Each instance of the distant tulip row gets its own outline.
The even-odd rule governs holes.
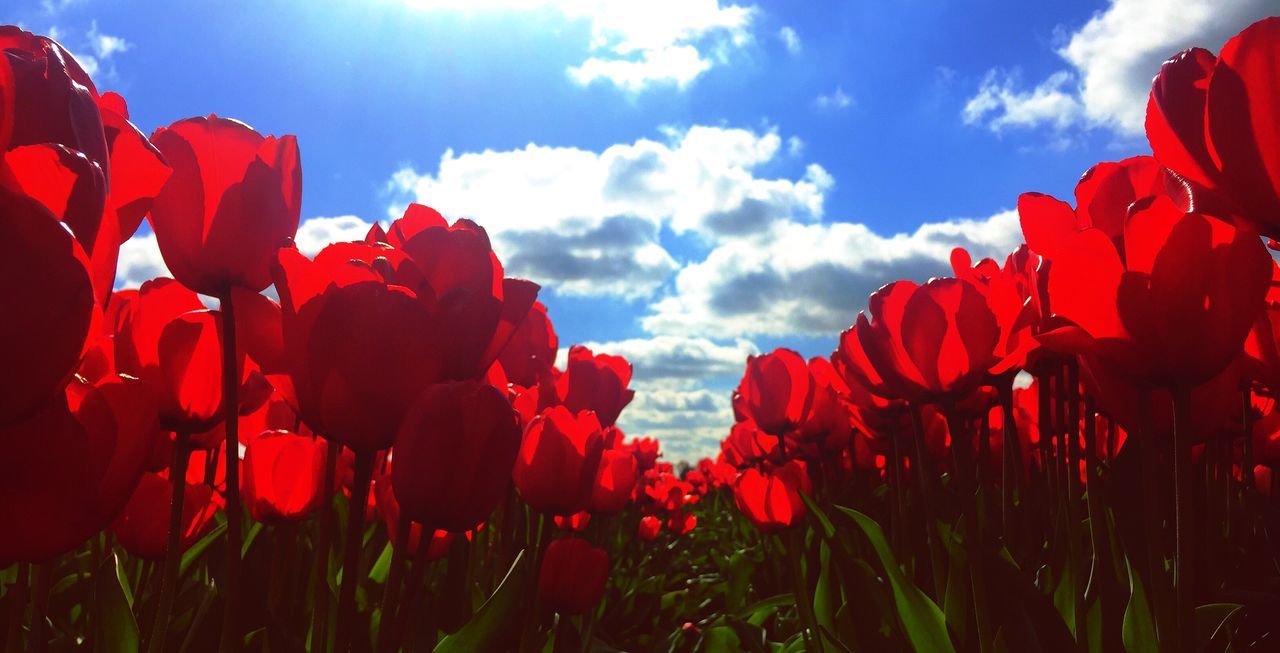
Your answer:
[[[697,522],[689,508],[709,488],[678,478],[653,439],[627,437],[614,424],[634,395],[628,361],[575,345],[557,370],[558,338],[533,282],[507,277],[483,227],[415,203],[386,229],[376,224],[363,241],[330,244],[310,259],[293,245],[302,195],[301,159],[296,138],[264,136],[245,124],[214,115],[181,120],[146,137],[133,125],[121,96],[101,92],[66,50],[50,39],[6,26],[0,29],[0,333],[0,556],[5,576],[5,650],[78,647],[90,650],[209,648],[336,651],[435,647],[441,630],[452,634],[455,650],[540,650],[554,628],[588,641],[620,542],[685,536]],[[172,277],[149,280],[136,290],[113,291],[119,249],[147,219]],[[519,607],[514,626],[467,618],[475,591]],[[440,597],[447,587],[462,609],[427,610],[423,589]],[[447,576],[433,571],[432,561],[448,558]]]
[[[1017,205],[1025,243],[1005,259],[974,262],[963,248],[952,252],[953,278],[892,282],[874,293],[831,357],[808,360],[785,348],[750,359],[732,402],[737,420],[714,466],[728,466],[737,506],[761,532],[785,534],[788,555],[806,558],[793,592],[811,650],[882,650],[884,629],[921,650],[1244,650],[1245,642],[1275,641],[1280,594],[1275,528],[1280,527],[1280,504],[1271,502],[1271,481],[1280,453],[1280,269],[1263,240],[1280,238],[1280,17],[1257,22],[1230,40],[1217,56],[1198,48],[1178,54],[1157,71],[1147,108],[1146,131],[1154,154],[1095,165],[1075,188],[1075,206],[1038,192],[1021,195]],[[850,614],[815,614],[815,608],[867,600],[849,562],[868,550],[841,535],[826,513],[838,505],[874,515],[890,534],[888,567],[901,567],[922,590],[905,607],[897,584],[884,599],[899,610],[877,631]],[[829,571],[844,583],[832,592]]]

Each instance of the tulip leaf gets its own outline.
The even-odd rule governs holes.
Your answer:
[[[121,573],[119,560],[115,554],[109,554],[94,575],[95,599],[98,605],[99,618],[96,627],[100,650],[106,653],[125,652],[132,653],[139,650],[139,630],[129,603],[127,584]]]
[[[1196,650],[1208,650],[1209,645],[1228,624],[1232,617],[1242,609],[1243,605],[1235,603],[1214,603],[1199,606],[1195,608],[1195,624]]]
[[[708,628],[703,635],[703,645],[702,650],[708,653],[732,653],[743,650],[743,645],[739,637],[732,627],[719,625]]]
[[[184,552],[180,562],[180,569],[179,578],[187,577],[187,573],[190,567],[204,554],[214,541],[215,541],[225,533],[227,529],[226,522],[219,524]]]
[[[947,632],[944,615],[937,605],[906,577],[890,549],[880,526],[871,518],[857,511],[837,505],[840,511],[852,518],[868,538],[885,570],[886,575],[893,590],[894,602],[908,638],[914,648],[919,651],[954,652],[954,646]]]
[[[1150,604],[1147,598],[1143,584],[1126,558],[1125,562],[1130,580],[1130,598],[1125,610],[1122,623],[1122,640],[1126,650],[1134,653],[1157,650],[1157,633]]]
[[[443,638],[434,649],[435,653],[503,650],[502,643],[518,632],[524,600],[527,595],[528,565],[525,561],[525,554],[522,550],[516,557],[506,575],[493,594],[477,611],[472,618],[457,631]]]
[[[368,574],[368,578],[372,581],[379,584],[385,584],[388,578],[391,560],[393,553],[393,546],[388,542],[377,560],[371,568]]]

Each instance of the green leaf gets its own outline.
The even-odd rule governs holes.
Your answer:
[[[817,521],[823,536],[829,539],[835,536],[836,531],[833,524],[818,505],[805,493],[801,491],[800,495],[807,508],[810,515]]]
[[[1214,603],[1195,607],[1195,634],[1197,645],[1196,650],[1208,650],[1208,646],[1218,633],[1226,626],[1228,622],[1243,606],[1235,603]]]
[[[211,544],[224,534],[227,529],[227,524],[224,522],[219,524],[208,533],[189,548],[184,553],[180,562],[180,569],[179,578],[185,578],[190,567],[204,554]]]
[[[369,571],[368,578],[372,581],[379,584],[385,584],[389,573],[391,559],[393,555],[393,546],[388,542],[377,560]]]
[[[469,621],[456,632],[447,636],[438,643],[434,650],[438,653],[503,650],[502,644],[508,636],[518,634],[529,572],[523,550],[517,556],[503,580],[494,592]]]
[[[909,641],[916,650],[943,653],[955,650],[946,628],[944,615],[937,605],[905,576],[890,549],[880,526],[871,518],[855,510],[837,506],[838,509],[853,519],[870,541],[885,571],[893,591],[895,605]]]
[[[702,650],[708,653],[734,653],[743,650],[743,645],[737,634],[731,627],[722,625],[708,628],[704,633]]]
[[[1147,599],[1143,584],[1126,558],[1125,562],[1130,582],[1130,598],[1125,610],[1122,625],[1122,639],[1125,649],[1131,653],[1138,653],[1157,650],[1157,634],[1151,607]]]
[[[98,604],[99,623],[95,626],[101,651],[108,653],[134,653],[139,650],[139,632],[128,597],[128,586],[121,573],[120,564],[115,553],[108,555],[95,574],[95,598]]]

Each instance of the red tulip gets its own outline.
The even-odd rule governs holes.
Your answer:
[[[799,493],[811,491],[803,462],[793,460],[770,471],[762,472],[754,468],[748,469],[740,475],[734,485],[735,502],[738,508],[761,532],[772,533],[785,529],[797,523],[804,517],[806,510]]]
[[[855,329],[862,350],[893,396],[923,402],[959,399],[976,389],[996,360],[995,351],[1000,335],[999,326],[981,291],[969,282],[956,279],[934,279],[923,285],[908,281],[898,281],[885,286],[872,295],[868,303],[870,321],[865,313],[859,313]]]
[[[515,484],[525,502],[538,511],[554,515],[569,515],[587,508],[592,497],[593,488],[603,451],[603,445],[600,424],[594,413],[586,410],[575,415],[562,405],[545,410],[527,426],[514,467],[513,476]]]
[[[564,537],[550,542],[544,553],[538,580],[538,596],[542,603],[551,609],[564,615],[582,614],[596,606],[602,598],[610,569],[609,556],[605,550],[594,546],[586,540],[575,537]]]
[[[250,515],[257,521],[272,523],[304,519],[312,512],[319,498],[323,475],[324,458],[326,446],[316,439],[280,430],[262,432],[249,438],[244,454],[242,487],[244,499]]]
[[[119,371],[139,377],[149,385],[160,401],[162,426],[166,429],[195,435],[207,432],[222,419],[221,312],[205,310],[196,294],[171,279],[159,278],[145,282],[137,292],[123,291],[113,295],[113,320],[116,329],[114,357]],[[254,364],[240,356],[241,377],[240,408],[242,412],[252,412],[266,400],[270,389],[263,385]],[[202,437],[197,443],[209,447],[217,443]]]
[[[1257,21],[1226,42],[1217,58],[1199,47],[1182,52],[1165,63],[1154,81],[1147,109],[1146,130],[1154,155],[1162,163],[1194,183],[1218,189],[1229,198],[1235,211],[1267,236],[1280,237],[1280,118],[1280,73],[1275,64],[1280,55],[1280,16]]]
[[[1059,329],[1054,337],[1059,342],[1099,356],[1121,374],[1156,387],[1193,387],[1217,375],[1240,353],[1242,343],[1260,313],[1271,276],[1272,262],[1257,236],[1213,217],[1183,211],[1167,196],[1157,195],[1134,203],[1119,244],[1095,227],[1067,234],[1053,260],[1049,289],[1053,312],[1076,325]]]
[[[395,441],[391,478],[399,504],[413,520],[433,528],[457,533],[473,529],[487,518],[506,495],[511,481],[510,471],[520,447],[521,433],[518,417],[503,394],[492,386],[475,380],[433,385],[420,396],[407,413]]]
[[[593,513],[613,514],[623,510],[630,499],[637,480],[637,472],[635,459],[630,452],[624,449],[607,449],[603,451],[593,488],[589,509]]]
[[[108,206],[119,222],[119,237],[121,244],[133,235],[172,172],[155,146],[129,120],[129,113],[125,100],[116,93],[108,92],[101,95],[97,101],[103,122],[104,132],[110,156],[110,166]]]
[[[528,314],[515,331],[510,341],[500,355],[498,360],[510,381],[524,387],[534,386],[549,374],[558,351],[558,339],[545,307],[541,302],[535,302]]]
[[[398,549],[401,545],[399,532],[400,506],[394,493],[390,474],[376,478],[373,485],[373,492],[379,512],[382,514],[389,539],[392,545]],[[434,561],[447,556],[455,534],[442,530],[434,530],[428,545],[427,561]],[[420,545],[423,527],[420,523],[411,521],[407,546],[408,555],[415,555]]]
[[[678,510],[669,518],[666,525],[668,529],[675,538],[686,534],[692,531],[696,526],[697,522],[697,518],[695,514]]]
[[[58,400],[47,402],[42,410],[24,421],[0,428],[0,442],[5,442],[6,452],[0,459],[0,524],[0,560],[41,562],[75,548],[107,525],[124,506],[142,474],[150,450],[160,435],[154,402],[144,386],[136,380],[111,375],[91,384],[78,379],[72,382]]]
[[[112,530],[121,546],[132,555],[151,560],[164,559],[168,547],[169,509],[173,491],[171,479],[154,473],[145,473],[125,508],[112,526]],[[181,547],[184,551],[197,541],[211,522],[217,507],[212,501],[213,490],[204,484],[188,484],[184,491],[181,529]]]
[[[174,171],[155,200],[149,217],[168,270],[185,286],[203,294],[222,298],[233,286],[259,292],[272,283],[270,268],[276,252],[298,229],[303,174],[295,137],[264,137],[246,124],[213,115],[188,119],[157,130],[151,139]]]
[[[280,250],[275,275],[282,302],[284,361],[300,415],[315,431],[356,450],[369,451],[389,448],[410,404],[430,385],[439,381],[476,379],[484,375],[536,298],[537,286],[521,280],[505,279],[482,229],[463,219],[451,227],[423,216],[428,208],[412,204],[405,217],[395,222],[387,238],[400,244],[341,243],[328,246],[312,262],[290,247]],[[440,266],[449,260],[457,269]]]
[[[568,409],[575,413],[585,410],[594,411],[603,427],[613,426],[621,412],[634,398],[635,391],[628,388],[632,373],[631,364],[621,357],[603,354],[593,355],[590,349],[580,345],[576,345],[570,348],[565,372],[557,379],[556,386],[561,400]]]
[[[562,530],[567,530],[575,532],[583,532],[591,522],[591,513],[587,511],[583,511],[569,516],[556,515],[553,520],[556,527]]]
[[[80,245],[45,207],[35,201],[0,188],[0,283],[0,293],[9,319],[0,320],[0,369],[7,370],[0,378],[0,426],[17,422],[38,412],[46,402],[57,397],[79,365],[97,333],[94,288],[87,257]]]
[[[651,542],[657,539],[661,532],[662,522],[658,517],[651,515],[647,515],[641,518],[638,528],[638,536],[642,541]]]
[[[83,69],[63,47],[47,37],[35,35],[12,26],[0,26],[0,66],[7,70],[0,74],[0,95],[5,103],[11,103],[0,120],[8,122],[7,128],[1,128],[0,149],[43,143],[59,144],[83,153],[106,174],[109,164],[109,154],[97,105],[98,90]]]
[[[778,446],[778,439],[767,435],[756,426],[754,422],[748,420],[735,423],[731,429],[729,435],[722,441],[721,446],[725,461],[736,468],[743,469],[754,465],[773,456]]]
[[[743,411],[765,432],[778,437],[795,428],[806,418],[813,400],[813,382],[805,359],[790,349],[778,349],[769,354],[748,357],[746,370],[737,390]]]
[[[971,283],[983,293],[990,311],[996,319],[1000,334],[994,353],[996,360],[988,372],[996,376],[1005,375],[1009,378],[1026,364],[1028,354],[1039,344],[1033,337],[1033,328],[1037,325],[1039,316],[1033,303],[1029,302],[1031,292],[1023,277],[1022,271],[1015,267],[1013,254],[1007,258],[1004,269],[991,259],[984,259],[975,266],[968,252],[962,248],[952,250],[951,261],[955,276]]]

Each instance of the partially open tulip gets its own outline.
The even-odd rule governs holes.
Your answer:
[[[133,379],[111,375],[93,383],[73,380],[58,400],[47,402],[42,410],[24,421],[0,428],[0,442],[4,443],[6,454],[0,457],[0,525],[0,559],[39,562],[71,550],[111,523],[135,489],[155,441],[160,437],[155,403],[143,384]],[[162,507],[159,519],[163,522],[165,512]]]
[[[132,236],[151,207],[153,201],[171,174],[171,170],[160,153],[129,119],[129,111],[124,98],[113,92],[102,93],[97,102],[103,122],[104,132],[110,155],[110,165],[108,205],[119,222],[119,238],[122,243]]]
[[[594,607],[602,598],[609,573],[610,564],[608,552],[579,537],[565,537],[551,541],[544,553],[538,579],[538,597],[545,606],[564,615],[575,615],[584,613]]]
[[[1195,184],[1221,191],[1234,211],[1266,236],[1280,237],[1280,117],[1280,72],[1275,63],[1280,57],[1280,16],[1259,20],[1228,40],[1216,58],[1206,50],[1195,48],[1182,52],[1165,63],[1153,83],[1147,110],[1146,130],[1154,155],[1159,161]]]
[[[744,375],[737,389],[743,411],[765,432],[779,437],[798,426],[806,417],[813,400],[813,384],[807,362],[797,353],[788,349],[778,349],[768,354],[749,357]]]
[[[751,468],[742,473],[734,484],[735,503],[739,509],[761,532],[772,533],[785,529],[799,522],[807,512],[800,496],[801,491],[810,492],[809,480],[803,463],[794,460],[772,470],[764,472]]]
[[[868,313],[859,313],[855,328],[862,350],[895,397],[928,402],[959,399],[976,389],[996,360],[995,352],[1000,336],[999,326],[981,291],[968,281],[944,277],[919,285],[909,281],[898,281],[884,286],[868,299]]]
[[[387,475],[375,479],[373,487],[373,495],[377,503],[378,512],[382,514],[388,538],[393,547],[400,548],[402,544],[399,531],[401,509],[393,489],[391,477]],[[438,529],[433,531],[427,552],[427,561],[434,561],[447,556],[455,534]],[[418,552],[423,531],[422,523],[411,522],[406,544],[408,555],[413,556]]]
[[[326,445],[317,439],[284,431],[275,430],[263,432],[249,439],[243,458],[242,488],[244,500],[250,514],[256,521],[272,523],[304,519],[313,511],[320,494]]]
[[[1099,356],[1119,373],[1157,387],[1193,387],[1219,374],[1240,352],[1243,341],[1261,311],[1271,276],[1272,262],[1257,235],[1210,216],[1184,211],[1166,196],[1158,195],[1135,202],[1124,225],[1122,241],[1118,244],[1096,227],[1067,234],[1054,260],[1048,286],[1053,311],[1076,326],[1059,329],[1058,339]]]
[[[233,286],[259,292],[272,283],[270,268],[276,252],[298,229],[303,174],[295,137],[264,137],[244,123],[212,115],[181,120],[155,132],[151,139],[174,172],[154,200],[149,218],[168,269],[183,285],[205,295],[223,297]]]
[[[511,470],[520,447],[521,433],[518,417],[504,394],[492,386],[477,380],[432,385],[420,396],[407,413],[395,441],[391,479],[400,508],[413,520],[433,528],[456,533],[473,529],[486,519],[506,495],[511,482]]]
[[[538,511],[553,515],[571,515],[587,508],[592,497],[593,488],[603,451],[603,445],[600,424],[594,413],[587,411],[574,414],[562,406],[556,406],[543,412],[527,426],[514,467],[513,478],[516,486],[525,502]]]
[[[124,509],[112,526],[112,531],[123,548],[131,554],[149,560],[159,560],[165,558],[169,528],[169,510],[173,489],[170,478],[149,472],[144,474]],[[188,484],[184,491],[181,530],[181,547],[184,551],[197,541],[211,522],[217,506],[212,501],[213,490],[204,484]]]
[[[602,427],[613,426],[621,412],[634,397],[635,391],[628,388],[632,373],[631,364],[621,357],[604,354],[593,354],[591,350],[581,345],[570,347],[565,371],[556,382],[558,393],[565,406],[574,413],[586,410],[595,411]]]
[[[96,334],[94,288],[85,252],[76,240],[43,205],[34,200],[0,188],[0,293],[7,319],[0,320],[0,369],[7,371],[0,375],[0,426],[18,421],[39,411],[44,403],[58,396],[77,368]]]
[[[483,229],[462,219],[450,227],[435,211],[413,204],[387,234],[392,243],[340,243],[328,246],[310,261],[293,248],[281,249],[275,271],[276,286],[281,296],[284,362],[301,417],[317,433],[361,452],[390,447],[408,408],[428,386],[441,381],[478,379],[487,371],[534,302],[538,286],[522,280],[504,278]]]
[[[524,387],[534,386],[548,374],[555,360],[558,347],[558,339],[545,307],[542,303],[536,301],[523,321],[522,321],[498,359],[504,371],[511,382]]]
[[[661,531],[662,525],[662,521],[657,517],[653,515],[645,515],[639,522],[637,535],[642,541],[651,542],[657,539]]]
[[[637,478],[636,464],[633,455],[625,449],[606,449],[601,456],[599,467],[593,487],[589,510],[594,513],[614,514],[625,508],[632,494]]]

